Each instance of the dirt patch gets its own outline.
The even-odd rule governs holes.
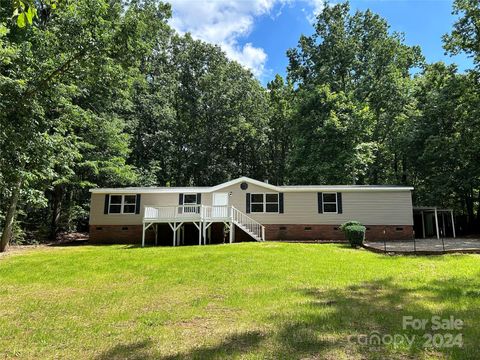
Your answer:
[[[77,232],[73,233],[62,233],[58,235],[55,241],[45,243],[37,244],[31,244],[19,245],[13,244],[8,246],[6,252],[0,252],[0,259],[6,256],[11,255],[21,254],[30,251],[49,248],[57,246],[71,246],[84,245],[88,243],[88,233],[82,233]]]
[[[6,252],[1,252],[0,255],[0,259],[5,257],[11,255],[19,254],[34,250],[43,248],[47,248],[47,244],[41,244],[37,245],[11,245],[7,248]]]

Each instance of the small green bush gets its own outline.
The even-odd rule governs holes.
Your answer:
[[[343,231],[346,237],[350,243],[352,247],[362,246],[364,241],[365,237],[366,228],[360,223],[356,221],[350,221],[341,225],[340,229]]]
[[[345,232],[345,228],[353,225],[356,226],[356,225],[361,226],[363,226],[364,225],[357,221],[347,221],[340,226],[340,230],[343,232]]]

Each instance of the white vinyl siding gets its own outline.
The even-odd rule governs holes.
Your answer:
[[[273,212],[253,212],[247,215],[264,224],[325,224],[338,225],[349,220],[357,220],[366,225],[413,225],[412,204],[411,192],[403,190],[373,191],[352,190],[348,191],[342,190],[342,198],[343,210],[342,214],[330,213],[318,214],[318,197],[317,191],[295,192],[284,191],[284,213],[280,214]],[[144,206],[179,206],[178,193],[171,193],[142,193],[142,205],[139,214],[134,214],[122,216],[110,216],[104,213],[104,194],[91,194],[90,225],[142,225]],[[246,213],[246,193],[260,193],[264,194],[271,193],[270,189],[249,183],[248,190],[240,190],[240,184],[234,184],[221,190],[230,193],[229,204]],[[202,193],[202,205],[212,205],[212,193]]]

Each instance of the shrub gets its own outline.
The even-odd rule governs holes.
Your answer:
[[[340,230],[343,232],[345,232],[345,229],[346,227],[354,225],[355,226],[361,226],[363,225],[360,222],[356,221],[351,220],[353,221],[348,221],[344,223],[340,226]]]
[[[350,243],[352,247],[362,246],[363,242],[365,238],[365,234],[366,228],[360,223],[356,221],[350,221],[341,225],[340,229],[343,231],[346,237]]]

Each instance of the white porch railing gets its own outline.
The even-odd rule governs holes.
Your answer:
[[[144,221],[162,221],[187,220],[194,220],[201,221],[202,217],[202,205],[181,205],[177,206],[146,206],[145,208]]]
[[[226,220],[230,220],[231,216],[231,207],[227,205],[223,205],[225,206],[204,206],[203,209],[203,215],[204,219],[209,220],[220,220],[224,219]]]
[[[161,222],[173,222],[196,221],[206,222],[225,221],[232,222],[246,232],[256,240],[261,241],[265,241],[265,227],[253,219],[232,206],[181,205],[176,206],[145,206],[144,223]]]
[[[265,227],[261,224],[247,215],[232,206],[232,221],[238,226],[248,233],[258,241],[265,241]]]

